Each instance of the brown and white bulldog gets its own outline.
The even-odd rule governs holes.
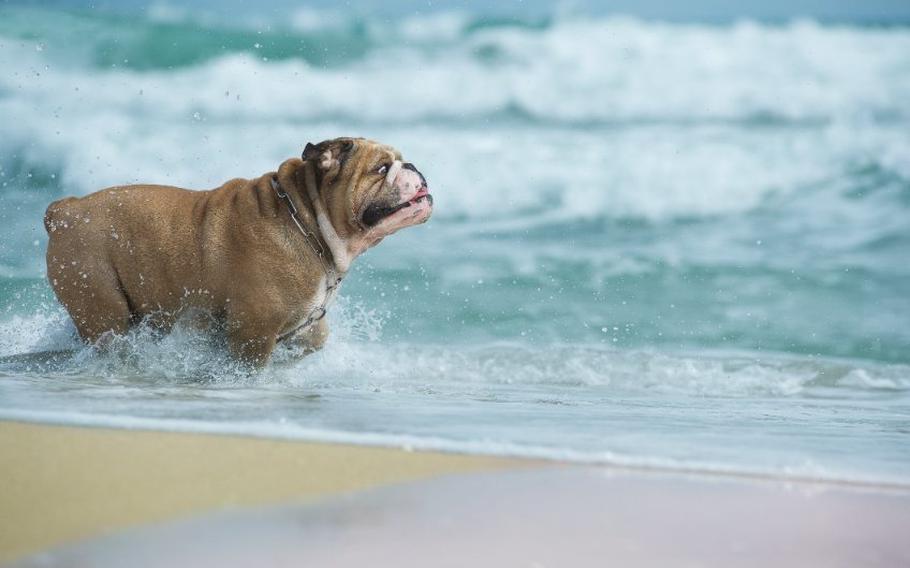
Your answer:
[[[230,349],[236,358],[257,368],[267,362],[277,342],[288,342],[308,353],[321,348],[329,335],[324,313],[354,258],[399,229],[428,221],[433,207],[424,176],[392,147],[361,138],[340,138],[306,146],[301,159],[288,159],[277,169],[252,180],[234,179],[215,189],[201,192],[159,185],[114,186],[80,198],[67,197],[49,205],[44,220],[48,232],[47,275],[57,296],[71,316],[83,341],[100,346],[142,319],[165,331],[189,308],[200,308],[224,322]]]

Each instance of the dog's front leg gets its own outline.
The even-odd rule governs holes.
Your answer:
[[[275,347],[279,328],[278,324],[271,325],[266,321],[255,320],[251,321],[236,317],[229,320],[227,332],[228,336],[228,345],[233,356],[239,361],[256,369],[263,367],[268,361]]]
[[[305,356],[321,349],[326,342],[329,335],[329,329],[326,318],[322,318],[307,328],[299,330],[290,337],[282,341],[282,343],[300,351],[301,356]]]
[[[267,363],[276,344],[276,335],[256,335],[249,337],[241,333],[229,333],[229,344],[232,355],[238,360],[244,364],[257,369],[262,368]]]

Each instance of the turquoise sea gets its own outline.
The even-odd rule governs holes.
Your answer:
[[[910,484],[910,28],[796,20],[786,22],[672,23],[613,16],[488,16],[440,11],[384,19],[303,8],[253,19],[189,12],[161,4],[137,13],[0,5],[0,355],[75,349],[73,356],[4,359],[0,366],[0,418],[75,424],[231,433],[554,458],[635,466]],[[76,342],[73,328],[45,282],[43,211],[52,199],[137,181],[209,188],[233,177],[258,177],[312,142],[341,135],[367,136],[395,145],[426,174],[437,205],[432,221],[388,239],[356,262],[329,317],[334,332],[326,350],[296,364],[282,356],[256,378],[235,374],[216,340],[181,329],[159,341],[142,328],[123,338],[117,355],[99,356]]]

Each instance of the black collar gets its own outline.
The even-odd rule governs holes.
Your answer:
[[[344,277],[339,275],[334,267],[334,262],[322,241],[314,232],[307,230],[299,218],[297,208],[286,192],[282,191],[277,179],[277,175],[273,175],[270,181],[272,187],[279,199],[285,203],[292,220],[303,236],[314,253],[319,259],[325,272],[326,278],[326,295],[340,284]]]

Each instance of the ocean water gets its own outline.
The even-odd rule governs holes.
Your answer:
[[[815,23],[701,25],[570,15],[524,19],[441,12],[387,19],[303,10],[245,20],[183,12],[161,6],[131,14],[2,6],[0,21],[0,357],[0,418],[78,424],[230,433],[566,459],[582,462],[910,484],[910,28]],[[43,210],[52,199],[140,180],[207,189],[233,177],[255,177],[301,151],[306,141],[358,134],[394,144],[426,174],[437,205],[431,222],[396,235],[358,259],[329,318],[333,334],[325,350],[298,363],[279,351],[272,366],[253,378],[237,373],[216,339],[180,329],[161,340],[141,327],[120,340],[115,354],[101,356],[82,346],[44,279]],[[72,354],[30,357],[20,354],[64,350]]]

